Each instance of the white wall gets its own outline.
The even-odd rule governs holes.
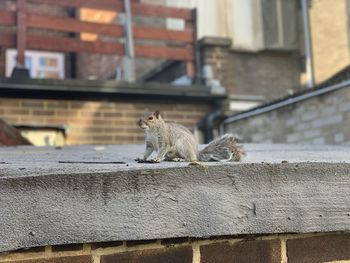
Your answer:
[[[232,20],[232,26],[229,35],[233,40],[233,46],[235,49],[250,50],[255,51],[263,48],[263,34],[262,23],[260,14],[261,12],[260,0],[231,0],[232,4],[231,9],[227,14]]]
[[[167,0],[167,5],[171,6],[191,8],[197,8],[198,20],[198,39],[207,36],[228,37],[229,33],[229,22],[227,21],[229,17],[226,12],[230,5],[231,0]],[[183,29],[183,22],[176,19],[168,19],[167,24],[168,28],[177,29]]]
[[[260,17],[258,14],[260,11],[260,0],[166,0],[168,5],[171,6],[191,8],[197,8],[198,12],[198,38],[209,37],[224,37],[233,39],[233,47],[236,49],[251,50],[259,50],[263,44],[263,42],[260,25],[261,25]],[[175,19],[168,19],[167,24],[168,28],[175,29],[183,29],[184,26],[183,22]]]

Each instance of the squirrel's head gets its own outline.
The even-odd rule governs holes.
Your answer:
[[[148,112],[143,114],[140,119],[138,123],[138,124],[142,129],[146,130],[158,127],[159,123],[162,119],[161,120],[160,112],[157,110],[152,113]]]

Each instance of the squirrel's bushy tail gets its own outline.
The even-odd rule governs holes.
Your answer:
[[[198,157],[199,161],[207,162],[212,161],[226,162],[231,161],[240,161],[246,154],[242,146],[238,142],[237,137],[232,134],[227,134],[214,140],[207,145],[204,149],[200,151]]]

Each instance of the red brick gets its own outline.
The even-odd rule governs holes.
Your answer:
[[[137,120],[144,108],[152,109],[156,108],[169,117],[175,116],[178,118],[165,118],[167,119],[174,120],[191,128],[195,127],[201,118],[201,112],[204,116],[210,109],[209,106],[195,103],[177,104],[143,102],[124,103],[118,102],[104,102],[57,100],[33,99],[0,99],[0,111],[3,119],[17,125],[66,125],[70,128],[66,138],[68,144],[103,143],[144,143],[143,131],[136,124]],[[98,135],[103,137],[95,137]]]
[[[104,128],[104,132],[109,133],[120,133],[126,131],[126,129],[121,127],[107,127],[109,128]]]
[[[108,126],[112,123],[111,122],[110,120],[106,120],[104,119],[98,120],[94,119],[93,122],[93,124],[98,125],[104,125]]]
[[[54,111],[52,110],[33,110],[33,115],[44,116],[50,116],[54,115]]]
[[[81,250],[83,249],[83,245],[81,244],[68,244],[66,245],[61,245],[53,246],[52,249],[53,252],[68,251],[76,251]]]
[[[1,107],[19,107],[20,105],[19,101],[10,99],[6,100],[8,99],[1,99],[0,102]]]
[[[64,109],[68,109],[68,102],[66,101],[58,101],[50,100],[46,102],[46,107],[49,108],[53,108],[57,109],[55,108]]]
[[[157,240],[155,239],[151,239],[153,240],[143,240],[127,241],[126,244],[128,246],[135,246],[149,244],[156,243]]]
[[[350,234],[331,235],[312,237],[287,240],[287,247],[288,263],[314,263],[331,261],[340,260],[350,260]]]
[[[200,249],[201,259],[201,263],[237,263],[235,262],[244,263],[281,263],[281,245],[279,240],[260,240],[258,241],[244,241],[233,244],[229,244],[228,242],[224,242],[201,246]]]
[[[100,112],[90,111],[82,111],[84,112],[80,112],[80,115],[84,117],[92,117],[90,118],[96,117],[100,117],[102,114]]]
[[[67,107],[66,109],[62,109],[56,110],[56,115],[66,117],[77,117],[79,113],[79,111],[75,110],[69,110]]]
[[[23,107],[32,108],[44,108],[44,101],[34,100],[36,101],[29,100],[27,101],[25,100],[21,102],[21,106]]]
[[[96,135],[98,136],[93,136],[93,140],[98,141],[107,141],[111,143],[112,143],[113,139],[113,138],[112,136],[100,135]]]
[[[93,243],[91,245],[91,249],[94,250],[101,248],[104,248],[115,247],[123,245],[123,242],[121,241],[112,241],[110,242]]]
[[[184,237],[182,238],[173,238],[165,239],[161,240],[161,244],[165,245],[169,245],[180,244],[189,242],[190,239],[188,237]]]
[[[72,109],[79,109],[84,107],[85,102],[70,102],[69,104],[69,108]]]
[[[14,115],[29,115],[30,113],[28,109],[5,109],[5,113],[3,114],[7,115],[5,114]]]
[[[134,111],[126,111],[124,112],[123,113],[125,117],[126,115],[126,118],[129,118],[136,121],[136,120],[140,118],[142,112]]]
[[[11,263],[93,263],[93,260],[91,256],[68,256],[66,257],[48,258],[41,259],[25,260],[11,261]]]
[[[88,133],[102,133],[104,132],[104,128],[102,127],[89,127],[82,129],[83,132]]]
[[[105,117],[122,117],[122,113],[120,112],[104,112],[103,115]]]
[[[142,129],[140,127],[136,127],[136,124],[135,127],[129,127],[125,129],[128,134],[131,133],[143,134],[144,133]]]
[[[142,250],[130,252],[126,252],[117,254],[101,256],[101,263],[116,263],[114,262],[123,263],[192,263],[192,248],[189,246],[185,246],[183,247],[158,249]]]

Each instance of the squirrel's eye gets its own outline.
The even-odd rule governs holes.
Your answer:
[[[147,119],[152,120],[153,120],[153,117],[150,117]]]

